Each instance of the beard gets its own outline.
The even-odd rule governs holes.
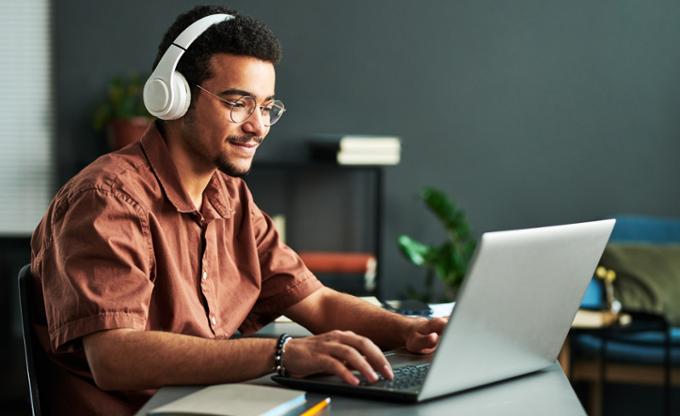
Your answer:
[[[198,157],[205,157],[209,153],[208,149],[201,145],[201,141],[196,136],[198,130],[197,125],[198,122],[195,117],[193,106],[191,106],[183,118],[184,122],[182,125],[182,135],[186,138],[185,142],[191,152]],[[215,167],[220,171],[229,176],[240,178],[246,176],[250,171],[250,165],[246,168],[240,168],[234,163],[223,153],[216,156],[212,161]],[[251,135],[238,136],[234,135],[228,136],[226,140],[232,143],[238,144],[253,141],[259,145],[264,141],[264,137],[259,137]]]
[[[251,165],[244,169],[239,168],[224,155],[219,155],[214,162],[215,166],[223,173],[229,176],[240,178],[247,176],[249,174]],[[226,139],[231,143],[246,143],[250,141],[255,141],[259,146],[264,141],[264,137],[242,136],[230,136]]]
[[[250,171],[250,166],[246,169],[240,169],[237,167],[226,158],[221,156],[215,161],[215,165],[217,166],[218,170],[227,175],[233,177],[240,178],[244,177],[248,175]]]

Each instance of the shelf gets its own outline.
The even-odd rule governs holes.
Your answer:
[[[308,268],[331,285],[339,284],[338,289],[351,291],[361,286],[361,294],[379,294],[383,220],[383,195],[384,165],[339,165],[335,163],[311,160],[269,160],[255,161],[251,173],[246,179],[260,207],[273,216],[284,215],[286,224],[285,239],[301,256]],[[357,186],[356,180],[368,180],[366,188],[362,185],[360,195],[367,195],[355,201],[367,201],[367,207],[352,216],[348,212],[335,209],[349,202],[348,210],[360,208],[363,202],[358,205],[348,198],[332,201],[336,194],[326,181],[331,180],[330,185],[350,179],[352,186]],[[354,242],[345,246],[333,244],[330,238],[336,236],[354,238],[361,234],[368,244]],[[314,225],[301,234],[300,218]],[[339,191],[347,194],[349,188],[343,188]],[[321,195],[321,199],[315,199],[315,195]]]

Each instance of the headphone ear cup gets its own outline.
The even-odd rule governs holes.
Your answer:
[[[170,103],[172,98],[170,88],[164,80],[152,76],[145,83],[143,91],[143,101],[148,112],[159,119],[165,119],[168,109]]]
[[[172,120],[180,118],[185,115],[189,107],[191,100],[191,94],[189,86],[184,76],[180,72],[176,71],[174,73],[172,88],[172,106],[165,119],[168,120]]]

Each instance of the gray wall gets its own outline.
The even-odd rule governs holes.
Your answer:
[[[416,195],[425,184],[444,188],[467,212],[476,234],[484,231],[595,219],[622,212],[680,217],[679,179],[680,131],[680,2],[668,0],[644,1],[637,0],[409,1],[232,1],[230,5],[269,24],[284,44],[284,59],[278,69],[277,92],[290,110],[261,150],[260,158],[292,158],[304,151],[302,141],[308,132],[337,132],[395,134],[403,138],[403,163],[387,171],[385,197],[384,271],[389,283],[385,295],[393,296],[422,273],[401,259],[393,240],[402,232],[433,243],[443,238],[439,224],[423,209]],[[129,1],[104,2],[55,0],[55,47],[59,173],[61,182],[104,150],[103,139],[90,128],[91,112],[103,95],[105,82],[114,74],[148,70],[161,37],[176,15],[195,3],[188,1]],[[339,199],[308,206],[310,211],[341,215]]]

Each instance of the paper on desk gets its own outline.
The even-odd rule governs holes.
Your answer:
[[[430,304],[428,305],[432,311],[432,317],[449,317],[454,309],[455,302],[449,302],[451,303],[446,303]]]

